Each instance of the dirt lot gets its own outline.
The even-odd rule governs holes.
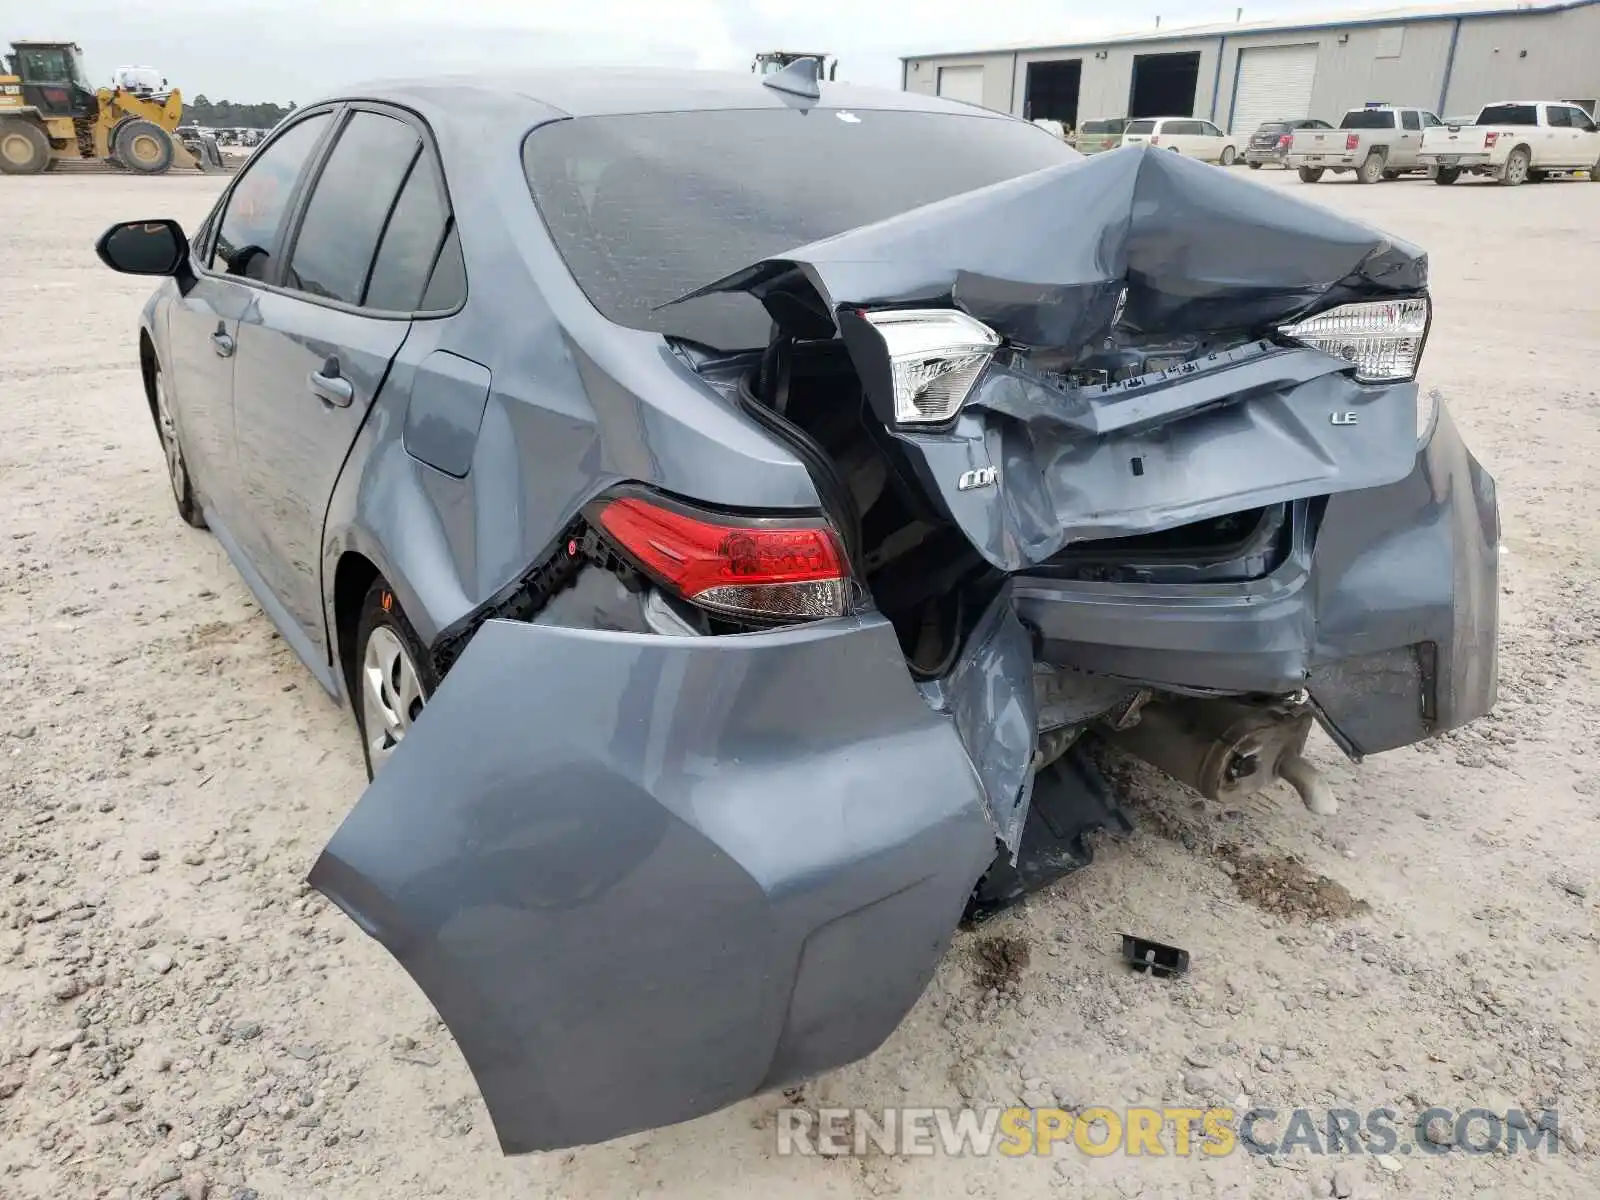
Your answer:
[[[220,187],[208,178],[48,177],[0,180],[0,681],[0,1197],[371,1197],[1116,1196],[1179,1197],[1572,1196],[1597,1192],[1600,1131],[1600,836],[1600,513],[1593,482],[1600,469],[1600,189],[1575,182],[1523,187],[1324,184],[1309,190],[1281,173],[1252,177],[1369,219],[1432,250],[1437,310],[1425,368],[1499,482],[1505,525],[1502,697],[1495,716],[1464,733],[1353,767],[1317,743],[1344,804],[1337,818],[1311,818],[1286,791],[1245,812],[1220,812],[1139,773],[1133,838],[1103,845],[1096,865],[974,934],[962,934],[921,1005],[871,1060],[806,1085],[808,1105],[1239,1103],[1397,1109],[1403,1123],[1428,1106],[1557,1107],[1565,1141],[1556,1155],[1320,1158],[1108,1158],[818,1159],[775,1156],[775,1096],[691,1124],[577,1152],[503,1160],[463,1061],[401,969],[301,881],[363,783],[352,721],[332,707],[268,625],[213,539],[178,522],[134,365],[134,321],[148,286],[101,269],[90,243],[110,219],[171,214],[195,225]],[[1178,984],[1127,975],[1114,956],[1124,929],[1189,948],[1195,968]],[[998,936],[1021,939],[1026,954],[986,944]]]

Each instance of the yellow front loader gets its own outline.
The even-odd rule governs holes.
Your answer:
[[[192,169],[221,168],[224,164],[214,139],[207,137],[183,138],[176,133],[184,111],[179,90],[145,93],[122,87],[92,89],[87,82],[80,48],[74,43],[21,41],[13,43],[0,78],[0,174],[38,174],[65,160],[102,161],[137,173],[160,174],[175,166]]]

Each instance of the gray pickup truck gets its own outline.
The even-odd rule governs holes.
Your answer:
[[[1303,182],[1317,183],[1328,170],[1337,173],[1354,171],[1359,183],[1371,184],[1383,179],[1394,179],[1408,172],[1427,170],[1419,158],[1424,130],[1443,125],[1436,115],[1426,110],[1375,104],[1347,111],[1336,130],[1302,129],[1294,133],[1284,165],[1297,170]]]

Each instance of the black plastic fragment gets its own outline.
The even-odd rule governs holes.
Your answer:
[[[1085,837],[1099,828],[1127,835],[1134,829],[1083,741],[1037,775],[1015,863],[1002,851],[980,881],[966,910],[965,921],[974,926],[1010,907],[1026,896],[1091,863],[1094,854]]]
[[[1189,953],[1185,950],[1123,933],[1122,938],[1122,956],[1135,971],[1152,974],[1161,977],[1173,977],[1187,973],[1190,960]]]

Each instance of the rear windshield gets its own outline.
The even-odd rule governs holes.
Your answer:
[[[1151,119],[1142,119],[1130,122],[1125,129],[1125,133],[1137,135],[1141,135],[1153,133],[1156,127],[1156,121]]]
[[[1288,122],[1268,122],[1261,125],[1256,132],[1261,133],[1279,133],[1288,132],[1293,128]]]
[[[1118,119],[1116,120],[1092,120],[1083,122],[1080,128],[1080,133],[1095,134],[1122,133],[1126,124],[1124,120]]]
[[[669,301],[762,259],[938,200],[1079,158],[1062,140],[1026,122],[963,114],[816,108],[694,111],[575,118],[540,127],[525,140],[524,167],[533,195],[562,258],[593,305],[610,320],[632,328],[656,331],[724,350],[762,347],[769,341],[771,320],[759,302],[744,294],[708,296],[657,311]]]
[[[1390,110],[1353,110],[1346,113],[1339,128],[1347,130],[1378,129],[1392,129],[1395,125],[1395,113]]]
[[[1538,126],[1538,107],[1530,104],[1501,104],[1488,106],[1480,112],[1477,123],[1482,125]]]

